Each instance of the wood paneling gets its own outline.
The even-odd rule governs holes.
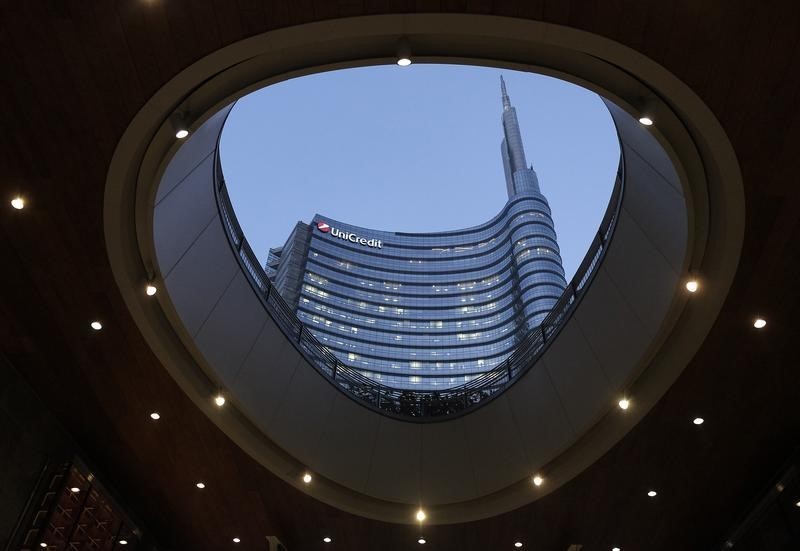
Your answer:
[[[634,48],[670,69],[711,106],[734,144],[746,182],[747,222],[742,260],[729,299],[700,352],[667,395],[631,433],[581,476],[538,502],[497,518],[462,525],[425,528],[428,550],[509,549],[518,537],[528,549],[562,551],[571,543],[582,543],[585,550],[705,549],[716,546],[796,443],[800,429],[800,380],[797,371],[800,187],[797,183],[800,124],[800,60],[798,49],[800,3],[780,2],[650,0],[605,2],[525,1],[482,2],[182,0],[122,0],[102,2],[30,0],[0,3],[0,167],[0,257],[2,264],[0,347],[103,471],[114,475],[111,484],[164,549],[233,549],[232,536],[243,538],[237,549],[263,549],[264,535],[277,535],[292,551],[322,549],[321,536],[331,534],[335,551],[398,550],[416,547],[417,528],[363,520],[319,503],[261,468],[221,433],[182,393],[146,346],[115,287],[104,250],[102,212],[104,180],[112,152],[127,123],[154,92],[179,71],[219,47],[266,30],[336,16],[409,11],[460,11],[532,17],[596,32]],[[28,208],[18,213],[7,202],[19,191],[28,198]],[[765,316],[770,324],[760,333],[749,326],[755,311]],[[94,317],[103,320],[104,330],[94,334],[87,325]],[[695,413],[707,418],[702,428],[690,424]],[[152,409],[163,414],[158,424],[147,418]],[[644,496],[650,486],[660,490],[656,500]],[[201,492],[193,485],[201,478],[209,485]]]

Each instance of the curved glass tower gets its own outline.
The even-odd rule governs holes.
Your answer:
[[[499,214],[482,225],[462,230],[433,233],[386,232],[359,227],[316,214],[309,225],[299,221],[283,247],[272,249],[265,269],[271,280],[308,329],[344,363],[357,368],[377,382],[397,388],[442,389],[458,385],[496,366],[512,353],[520,339],[543,320],[567,286],[549,206],[539,187],[536,172],[527,164],[516,114],[501,76],[503,141],[500,145],[509,200]]]

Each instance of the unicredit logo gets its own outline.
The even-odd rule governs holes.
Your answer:
[[[330,233],[331,236],[364,246],[375,248],[382,248],[382,241],[374,238],[367,239],[350,232],[345,232],[329,225],[323,221],[318,221],[316,225],[319,230],[324,233]]]

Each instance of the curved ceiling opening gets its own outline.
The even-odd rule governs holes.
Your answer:
[[[227,47],[184,72],[147,103],[122,137],[109,170],[105,203],[106,241],[115,279],[140,329],[165,367],[198,406],[238,444],[281,478],[326,502],[355,513],[392,522],[409,522],[421,502],[432,524],[474,520],[519,507],[559,487],[608,450],[656,403],[687,363],[718,314],[734,273],[741,239],[730,239],[730,228],[742,228],[741,183],[729,144],[710,111],[658,64],[643,64],[636,53],[583,32],[553,33],[531,21],[509,27],[507,18],[454,18],[438,15],[351,19],[345,26],[326,28],[333,38],[321,42],[318,24],[263,35]],[[537,364],[496,399],[458,421],[412,425],[391,415],[376,415],[352,401],[368,401],[333,388],[342,381],[321,369],[309,345],[253,266],[259,266],[230,213],[218,162],[218,138],[231,101],[264,84],[323,69],[390,61],[402,33],[414,35],[415,60],[469,62],[492,59],[494,64],[564,75],[602,93],[620,133],[625,189],[613,218],[614,238],[598,257],[589,258],[589,279],[579,282],[579,308],[545,326],[549,346]],[[679,283],[696,271],[715,283],[690,298]],[[636,121],[645,112],[656,124],[645,127]],[[157,295],[144,294],[145,281],[157,285]],[[220,391],[228,398],[224,408],[214,404]],[[532,472],[543,478],[544,484],[531,484]],[[617,406],[622,395],[630,406],[626,411]],[[300,477],[313,472],[312,485]],[[190,133],[179,139],[178,128]]]
[[[219,145],[227,190],[240,225],[268,279],[321,346],[357,375],[393,389],[442,391],[488,377],[496,384],[495,370],[509,373],[508,360],[552,312],[584,258],[598,253],[596,242],[617,177],[620,144],[608,109],[598,94],[564,81],[533,73],[463,65],[424,64],[409,67],[375,66],[325,72],[281,82],[243,97],[230,112]],[[418,398],[398,396],[396,408]]]

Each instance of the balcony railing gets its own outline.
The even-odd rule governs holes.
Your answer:
[[[464,384],[443,390],[421,390],[399,389],[380,384],[362,374],[360,370],[342,362],[306,328],[272,285],[247,241],[233,211],[223,175],[217,147],[215,162],[214,184],[219,212],[230,243],[236,254],[240,264],[269,314],[285,335],[320,374],[346,394],[363,405],[385,415],[403,420],[416,422],[437,421],[461,415],[486,403],[512,384],[529,370],[546,350],[549,343],[566,323],[584,295],[604,256],[616,225],[624,186],[623,162],[619,167],[609,203],[599,229],[574,277],[541,325],[531,331],[522,339],[513,353],[499,365]]]

